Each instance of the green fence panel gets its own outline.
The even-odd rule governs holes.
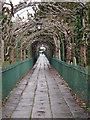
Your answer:
[[[88,86],[89,82],[88,84],[90,77],[90,75],[88,75],[87,71],[84,69],[79,68],[76,66],[68,64],[66,62],[58,60],[55,58],[50,58],[50,56],[46,55],[46,57],[47,57],[49,61],[52,65],[64,79],[68,84],[74,94],[77,94],[78,98],[83,100],[86,104],[88,106],[90,103],[89,104],[90,99],[89,101],[90,98],[88,93],[90,93],[90,89],[88,89]]]
[[[26,60],[19,63],[17,63],[13,65],[8,66],[7,68],[3,69],[2,74],[2,98],[5,99],[10,93],[15,86],[18,81],[19,83],[20,78],[24,76],[30,69],[34,64],[35,63],[35,59],[33,58]]]

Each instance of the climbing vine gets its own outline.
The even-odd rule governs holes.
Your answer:
[[[11,2],[9,3],[4,3],[3,7],[2,8],[2,16],[1,20],[2,26],[2,35],[3,37],[1,47],[2,45],[2,64],[4,64],[5,58],[6,60],[5,56],[8,52],[8,58],[13,59],[11,58],[15,58],[15,56],[12,57],[14,51],[15,51],[17,44],[18,46],[18,48],[21,49],[21,54],[23,54],[22,51],[23,51],[22,48],[25,49],[28,43],[31,40],[35,39],[34,41],[40,37],[44,36],[45,33],[45,36],[50,34],[54,40],[56,42],[54,43],[49,40],[48,42],[52,45],[52,44],[57,46],[57,48],[53,48],[57,51],[58,57],[60,53],[61,59],[62,60],[70,63],[72,59],[72,63],[74,58],[76,57],[77,61],[77,64],[78,62],[80,66],[82,61],[86,62],[85,61],[85,57],[86,53],[81,55],[81,50],[84,51],[88,50],[87,49],[85,45],[86,45],[86,36],[87,38],[86,27],[87,15],[86,5],[82,3],[62,3],[64,2],[58,3],[53,3],[53,2],[48,4],[47,2],[41,4],[41,2],[37,7],[36,3],[25,3],[21,2],[16,6],[14,6]],[[12,18],[16,12],[17,13],[19,10],[23,9],[28,6],[32,6],[33,12],[34,10],[34,15],[30,14],[28,10],[27,13],[27,20],[23,22],[23,18],[22,18],[18,15],[17,14],[17,19],[13,22],[12,23]],[[37,19],[40,19],[42,24],[41,30],[38,30],[37,27],[38,22]],[[25,37],[25,40],[21,39],[17,42],[18,35],[22,33],[22,38]],[[85,23],[85,28],[83,24],[83,23],[83,19]],[[9,60],[12,61],[13,64],[14,60]],[[74,25],[74,30],[73,27],[73,23]],[[60,46],[58,45],[60,42]],[[81,56],[85,55],[84,56],[84,57]],[[8,5],[9,7],[6,6]],[[43,34],[42,36],[40,35]],[[60,39],[59,37],[60,35]],[[22,43],[22,47],[21,45]],[[81,47],[82,45],[82,49]]]
[[[82,35],[83,31],[82,18],[82,8],[83,7],[80,6],[76,7],[75,14],[76,15],[75,18],[75,36],[76,50],[76,57],[78,61],[79,59],[78,63],[79,61],[80,63],[80,58],[78,58],[80,53],[80,43],[82,42],[83,34]]]
[[[81,46],[86,44],[85,38],[87,34],[85,31],[85,21],[87,21],[87,14],[85,10],[87,8],[82,7],[84,6],[78,5],[77,4],[75,11],[75,28],[74,26],[75,30],[74,28],[75,34],[75,38],[76,50],[75,48],[76,54],[76,58],[79,65],[81,65],[81,60],[82,62],[81,58],[82,60],[82,56],[80,56],[80,51],[81,47],[80,49]],[[84,19],[84,24],[83,22]],[[83,52],[82,50],[81,52]]]

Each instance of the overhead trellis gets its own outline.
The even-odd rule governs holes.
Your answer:
[[[3,19],[1,20],[2,26],[2,47],[2,51],[4,51],[4,44],[6,44],[6,52],[10,54],[10,50],[11,52],[13,48],[15,49],[17,48],[18,38],[20,43],[19,48],[21,49],[22,45],[24,50],[25,49],[29,42],[33,41],[37,36],[41,38],[42,34],[46,35],[46,36],[51,34],[53,36],[53,40],[56,47],[60,49],[60,45],[57,44],[61,44],[62,40],[63,39],[61,34],[64,34],[64,37],[66,41],[66,46],[65,44],[67,51],[66,49],[67,54],[66,61],[69,62],[70,62],[70,55],[71,57],[70,49],[72,49],[72,45],[73,45],[75,41],[74,40],[75,35],[73,27],[76,19],[75,15],[75,9],[74,9],[77,4],[79,4],[80,7],[81,5],[82,10],[83,12],[83,10],[87,12],[88,8],[88,4],[78,3],[68,3],[68,6],[67,4],[62,2],[60,3],[55,2],[47,3],[46,3],[28,2],[21,2],[17,5],[13,6],[12,2],[8,3],[2,3],[2,13]],[[30,14],[29,15],[29,11],[27,11],[27,19],[29,20],[23,22],[22,18],[18,15],[18,20],[14,22],[12,21],[12,17],[19,11],[28,7],[32,7],[34,11],[34,16]],[[42,23],[42,29],[40,30],[37,29],[37,19],[41,19]],[[85,26],[84,31],[86,30],[88,22],[87,24],[86,22],[86,28]],[[4,57],[3,58],[2,65],[4,61]],[[57,48],[56,52],[58,50]],[[2,56],[5,56],[3,55],[2,53]],[[48,40],[47,43],[48,45]],[[38,8],[37,6],[38,4]],[[10,56],[9,57],[10,59]]]

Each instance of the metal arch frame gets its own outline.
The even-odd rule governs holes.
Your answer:
[[[14,14],[25,8],[30,7],[30,6],[36,6],[38,4],[42,3],[44,5],[49,4],[45,2],[45,3],[42,3],[42,2],[31,2],[32,1],[28,2],[28,1],[26,2],[26,1],[25,2],[19,2],[20,3],[14,6],[13,5],[12,2],[8,3],[5,2],[3,4],[9,5],[13,7],[13,14]],[[48,9],[50,9],[53,12],[57,14],[57,12],[55,10],[51,9],[52,6],[54,9],[58,10],[59,12],[63,14],[64,13],[64,14],[67,14],[68,11],[68,14],[71,14],[71,17],[75,17],[73,16],[74,13],[70,9],[66,9],[61,6],[61,4],[59,4],[59,8],[57,8],[54,4],[54,2],[51,3],[50,2],[48,7]],[[81,4],[80,5],[85,6],[85,3],[83,1],[76,1]],[[70,2],[70,1],[67,1]],[[27,2],[28,2],[28,3]]]
[[[39,46],[41,46],[43,43],[43,45],[48,47],[49,49],[49,51],[55,51],[54,50],[55,48],[54,47],[50,42],[49,45],[47,41],[42,41],[44,40],[40,41],[42,42],[36,41],[31,45],[33,52],[34,55],[37,50],[38,45]],[[50,52],[51,53],[53,52]],[[37,47],[36,47],[36,46],[37,46]]]

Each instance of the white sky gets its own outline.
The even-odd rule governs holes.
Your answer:
[[[22,0],[11,0],[14,5],[18,4],[20,1],[24,1]],[[6,0],[7,3],[9,3],[9,0]]]
[[[27,7],[27,8],[21,10],[15,14],[13,20],[17,17],[17,13],[22,19],[24,17],[25,18],[24,21],[27,19],[27,10],[30,11],[28,12],[33,14],[34,13],[31,7]],[[24,0],[11,0],[14,6],[15,5],[16,5],[20,2],[26,1]],[[29,2],[31,1],[32,2],[36,1],[39,2],[42,0],[25,0]],[[7,3],[9,3],[9,0],[6,0]]]
[[[15,18],[17,17],[17,13],[22,19],[24,16],[24,20],[28,19],[27,18],[27,11],[28,9],[29,13],[33,14],[34,12],[31,7],[27,7],[29,8],[24,8],[26,9],[21,10],[14,15],[14,19]]]
[[[35,1],[40,2],[42,0],[11,0],[14,5],[16,5],[20,2],[26,1],[31,2],[29,1],[34,2]],[[9,2],[9,0],[6,0],[6,2]]]

